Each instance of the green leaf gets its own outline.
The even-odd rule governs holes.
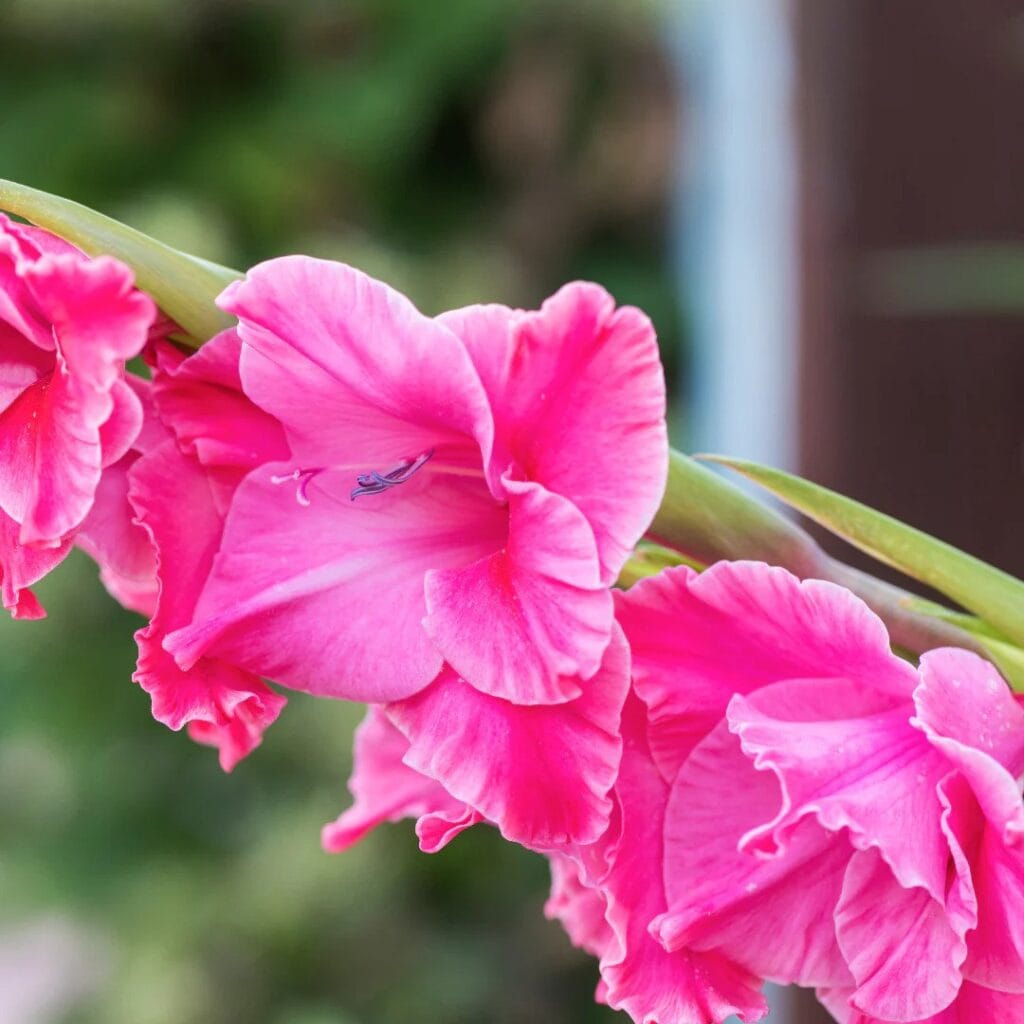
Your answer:
[[[650,541],[641,541],[624,566],[616,582],[617,586],[627,589],[641,579],[656,575],[664,569],[685,564],[699,572],[707,568],[704,564]]]
[[[727,466],[759,484],[784,502],[879,561],[939,591],[993,627],[1014,644],[1024,645],[1024,582],[950,545],[856,501],[791,474],[743,460],[718,456],[700,456],[706,460]]]
[[[138,287],[152,296],[164,313],[178,324],[187,334],[189,344],[198,345],[235,322],[233,317],[217,308],[213,301],[227,285],[243,276],[238,272],[181,252],[115,220],[72,201],[0,178],[0,208],[58,235],[93,256],[105,254],[118,258],[133,269]]]

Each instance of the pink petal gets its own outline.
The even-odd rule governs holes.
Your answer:
[[[427,573],[426,582],[427,617],[423,623],[447,662],[479,690],[521,704],[558,703],[579,695],[581,679],[590,679],[598,669],[611,634],[613,607],[610,592],[600,584],[593,535],[579,511],[569,502],[537,485],[508,481],[510,522],[507,542],[501,550],[467,567]]]
[[[6,470],[0,485],[0,506],[22,524],[21,543],[52,547],[81,522],[90,507],[99,478],[101,462],[101,429],[115,409],[115,391],[122,411],[135,404],[119,385],[125,359],[139,353],[155,311],[150,299],[133,290],[131,273],[126,266],[108,258],[90,260],[70,255],[45,255],[20,272],[41,316],[50,324],[58,347],[52,375],[40,378],[0,415],[0,459]],[[109,447],[123,449],[133,421],[120,414],[110,432]]]
[[[731,730],[739,736],[743,750],[759,770],[774,772],[781,786],[782,802],[776,816],[744,837],[744,848],[772,855],[785,843],[784,836],[809,814],[834,833],[849,828],[851,841],[859,848],[877,847],[904,887],[923,886],[940,903],[944,896],[950,851],[940,823],[941,808],[936,788],[950,768],[909,723],[909,703],[844,680],[823,685],[818,681],[783,682],[732,701],[727,712]]]
[[[4,608],[8,609],[14,619],[34,620],[45,617],[45,611],[28,588],[39,580],[64,559],[71,547],[70,540],[55,548],[37,549],[27,548],[18,541],[19,525],[0,509],[0,597]]]
[[[886,693],[909,695],[917,681],[913,668],[892,655],[884,625],[857,597],[842,588],[820,581],[801,581],[784,570],[753,562],[720,563],[699,575],[686,568],[671,569],[636,584],[628,592],[616,595],[617,613],[632,647],[636,690],[651,710],[653,753],[666,779],[672,779],[691,748],[718,723],[733,693],[749,693],[776,680],[846,678],[859,685]]]
[[[1024,843],[1024,810],[1018,778],[1024,771],[1024,712],[994,667],[971,652],[949,649],[927,652],[921,662],[921,683],[913,696],[918,715],[915,721],[931,742],[968,780],[990,822],[1003,832],[1006,843]]]
[[[125,377],[115,379],[111,387],[110,396],[112,406],[110,415],[100,427],[99,434],[101,450],[101,464],[104,469],[121,459],[133,446],[143,425],[144,413],[142,403],[136,390],[136,385],[131,385]]]
[[[448,330],[418,312],[406,298],[389,287],[343,264],[293,255],[258,265],[221,297],[220,306],[240,319],[238,331],[244,345],[240,370],[247,395],[283,423],[294,457],[305,466],[351,465],[352,487],[357,472],[388,469],[399,461],[435,447],[453,446],[472,450],[476,469],[482,470],[482,454],[491,451],[493,428],[485,393],[462,344]]]
[[[606,827],[611,806],[608,794],[616,776],[621,750],[619,718],[628,683],[628,651],[620,632],[616,630],[599,672],[583,686],[582,696],[565,704],[526,706],[512,704],[479,692],[447,668],[427,689],[411,698],[388,706],[388,715],[411,742],[405,763],[436,780],[455,798],[465,802],[499,827],[504,837],[532,848],[547,849],[570,843],[586,843],[597,839]]]
[[[551,895],[545,904],[544,913],[547,918],[559,920],[574,946],[600,958],[616,940],[605,918],[606,902],[599,889],[586,885],[581,878],[581,869],[575,860],[564,854],[556,852],[548,855],[552,879]]]
[[[52,351],[40,347],[0,319],[0,412],[4,411],[24,390],[51,373],[54,363],[54,355]]]
[[[222,522],[206,474],[199,465],[182,454],[172,440],[136,461],[130,472],[129,497],[139,517],[150,534],[158,555],[160,588],[157,612],[149,625],[136,633],[140,658],[133,678],[153,697],[153,716],[174,730],[188,724],[193,737],[219,747],[221,766],[227,771],[259,744],[263,730],[275,720],[285,702],[256,676],[214,658],[201,658],[187,671],[182,671],[161,645],[168,631],[188,621],[221,539]],[[181,510],[188,509],[187,529],[182,528]]]
[[[442,658],[421,625],[426,612],[423,577],[430,569],[469,564],[503,545],[507,518],[478,481],[457,476],[417,474],[400,487],[353,502],[349,498],[351,481],[347,473],[326,471],[314,476],[300,492],[289,475],[290,464],[276,463],[254,471],[243,481],[232,502],[222,546],[190,627],[171,635],[166,646],[186,669],[206,651],[292,687],[322,695],[377,703],[408,696],[427,686],[440,670]]]
[[[992,990],[966,982],[961,987],[958,997],[951,1005],[927,1019],[914,1021],[908,1024],[1020,1024],[1024,1019],[1024,997]],[[848,1006],[850,992],[839,990],[820,992],[819,997],[840,1024],[888,1024],[876,1018],[867,1016],[859,1011]]]
[[[403,758],[409,748],[408,740],[391,723],[381,708],[371,707],[356,732],[354,754],[354,771],[348,785],[355,801],[336,821],[325,826],[322,832],[322,844],[328,852],[339,853],[352,846],[378,825],[411,817],[418,818],[417,828],[425,852],[437,852],[461,831],[482,819],[465,805],[448,795],[438,783],[403,764]]]
[[[757,975],[781,982],[808,985],[843,985],[850,977],[836,944],[832,916],[852,850],[845,838],[806,820],[788,834],[785,847],[769,858],[741,851],[741,837],[772,817],[782,801],[779,785],[772,773],[757,771],[743,753],[739,741],[723,722],[693,750],[673,784],[665,818],[665,882],[668,911],[654,926],[667,947],[719,951]]]
[[[536,312],[514,313],[495,306],[471,307],[438,318],[464,340],[488,392],[494,413],[497,438],[491,472],[494,479],[515,461],[527,477],[570,500],[582,512],[595,533],[604,584],[611,584],[656,512],[665,486],[667,459],[664,382],[655,333],[648,319],[635,307],[616,308],[613,298],[596,284],[575,283],[565,286]]]
[[[645,712],[634,698],[627,704],[623,725],[625,746],[620,774],[614,789],[619,822],[608,873],[599,886],[607,902],[607,921],[614,936],[602,954],[601,969],[608,1005],[625,1011],[640,1024],[717,1024],[735,1013],[743,1021],[759,1021],[768,1011],[760,990],[761,980],[723,955],[682,949],[670,953],[651,935],[650,922],[666,910],[665,891],[658,883],[664,872],[663,832],[668,789],[654,764],[646,737]]]
[[[959,851],[969,866],[959,872],[968,875],[977,905],[977,924],[967,937],[968,955],[962,971],[966,978],[990,988],[1024,994],[1024,849],[1019,845],[1008,846],[1004,841],[1003,830],[987,820],[971,787],[963,776],[953,776],[943,784],[943,795],[948,808],[947,823],[953,851]]]
[[[965,920],[957,928],[947,917],[946,908],[923,888],[903,888],[876,849],[857,852],[849,862],[841,899],[836,909],[836,929],[838,941],[858,986],[851,998],[853,1006],[870,1016],[899,1021],[923,1020],[943,1010],[955,999],[962,981],[960,969],[966,955]]]
[[[186,360],[168,343],[156,347],[158,369],[154,381],[155,399],[161,415],[172,428],[180,446],[206,467],[235,467],[240,475],[267,462],[288,459],[289,453],[283,430],[278,421],[254,405],[242,392],[239,364],[242,346],[237,330],[222,331]]]
[[[105,470],[97,487],[93,504],[76,537],[76,543],[100,565],[102,582],[114,598],[127,608],[149,617],[155,613],[159,587],[156,577],[156,554],[147,531],[135,521],[135,514],[128,497],[129,471],[140,456],[138,452],[131,452]]]

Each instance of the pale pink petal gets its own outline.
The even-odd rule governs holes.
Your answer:
[[[734,693],[747,693],[783,679],[846,679],[872,690],[909,696],[917,680],[913,668],[892,654],[884,625],[857,597],[842,588],[820,581],[800,581],[787,571],[754,562],[720,563],[699,575],[686,568],[671,569],[636,584],[628,592],[616,594],[617,614],[631,644],[636,690],[651,710],[651,738],[653,753],[666,779],[672,779],[689,751],[716,725]]]
[[[438,318],[464,340],[487,390],[494,412],[496,435],[492,479],[503,473],[510,462],[517,463],[526,477],[571,500],[589,521],[596,538],[604,584],[611,584],[657,510],[665,484],[668,454],[665,421],[665,387],[654,329],[642,312],[632,307],[616,308],[613,298],[597,285],[573,282],[545,302],[539,312],[515,313],[493,306],[471,307]]]
[[[376,702],[406,697],[428,685],[441,669],[442,657],[421,625],[426,611],[423,580],[427,570],[470,563],[503,546],[507,517],[476,479],[421,473],[394,489],[351,502],[349,475],[327,470],[298,485],[289,473],[290,465],[277,463],[255,470],[242,483],[233,499],[220,551],[190,627],[173,634],[166,646],[186,669],[206,651],[290,686],[321,695]]]
[[[354,769],[348,785],[355,803],[336,820],[322,829],[322,844],[327,851],[337,853],[348,849],[380,824],[412,817],[420,819],[417,826],[424,850],[435,853],[459,833],[481,819],[465,805],[448,795],[438,783],[404,764],[403,757],[409,749],[409,742],[378,707],[371,707],[356,732],[354,750]]]
[[[923,1020],[945,1009],[956,997],[962,982],[960,970],[966,955],[965,933],[967,922],[961,919],[957,928],[947,915],[946,908],[922,888],[903,888],[876,849],[857,852],[850,860],[841,898],[836,908],[836,930],[839,944],[858,986],[851,997],[852,1005],[868,1015],[895,1021]]]
[[[426,689],[412,698],[388,706],[388,714],[410,741],[405,763],[438,781],[453,797],[465,802],[498,826],[504,837],[532,848],[545,849],[596,840],[606,828],[612,803],[608,794],[616,776],[621,750],[619,719],[628,684],[628,649],[617,629],[598,673],[583,686],[582,696],[565,704],[526,706],[513,704],[477,691],[448,668]]]
[[[840,894],[844,872],[852,851],[844,835],[827,832],[811,820],[805,820],[786,837],[786,847],[770,858],[741,851],[741,838],[772,815],[782,802],[779,783],[772,773],[756,771],[724,721],[689,755],[672,787],[665,820],[665,883],[668,911],[655,926],[667,947],[717,950],[762,977],[785,983],[812,985],[844,985],[851,979],[836,944],[832,913]]]
[[[153,697],[153,716],[174,730],[190,723],[193,734],[202,741],[219,746],[221,766],[227,771],[259,743],[263,731],[275,720],[285,702],[256,676],[213,658],[202,658],[183,672],[163,649],[162,642],[168,631],[188,621],[220,541],[222,524],[205,471],[179,451],[174,441],[167,442],[138,460],[130,471],[129,494],[133,507],[152,538],[159,561],[160,591],[156,615],[148,626],[136,633],[140,655],[134,679]],[[187,508],[187,525],[183,530],[182,510]]]
[[[478,689],[516,703],[533,704],[562,702],[580,694],[580,680],[590,678],[598,669],[611,634],[613,607],[611,593],[600,583],[593,534],[580,513],[571,503],[535,484],[509,481],[509,530],[506,544],[499,551],[467,567],[427,573],[426,582],[427,617],[424,624],[446,661]]]
[[[471,454],[474,467],[480,473],[492,443],[493,427],[486,396],[462,343],[447,329],[419,313],[407,299],[389,287],[343,264],[296,256],[264,262],[248,272],[246,279],[231,286],[220,299],[221,307],[239,318],[238,332],[244,344],[240,368],[246,394],[283,423],[293,455],[301,466],[348,465],[353,488],[357,473],[377,470],[384,472],[402,460],[428,450],[454,447]]]

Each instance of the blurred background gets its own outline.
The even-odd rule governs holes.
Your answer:
[[[653,316],[669,373],[676,444],[744,455],[796,469],[915,523],[1018,573],[1024,572],[1024,321],[1024,3],[997,0],[449,0],[442,6],[407,0],[4,0],[0,5],[0,175],[81,200],[186,250],[239,267],[293,250],[347,260],[407,291],[427,313],[482,299],[532,306],[571,277],[593,278]],[[295,696],[257,754],[224,777],[213,754],[151,721],[146,697],[130,681],[138,621],[106,598],[87,559],[77,556],[39,590],[51,618],[38,624],[0,622],[0,1023],[8,1024],[437,1024],[609,1023],[620,1018],[591,1002],[597,968],[540,914],[548,882],[543,862],[476,828],[435,858],[418,854],[410,826],[387,827],[341,858],[320,853],[318,828],[344,808],[355,709]],[[823,1020],[811,1004],[780,993],[772,1024]]]

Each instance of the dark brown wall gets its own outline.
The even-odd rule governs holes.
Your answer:
[[[999,0],[801,0],[795,6],[799,66],[804,280],[802,346],[802,460],[804,473],[907,520],[1020,575],[1024,567],[1024,3]]]

